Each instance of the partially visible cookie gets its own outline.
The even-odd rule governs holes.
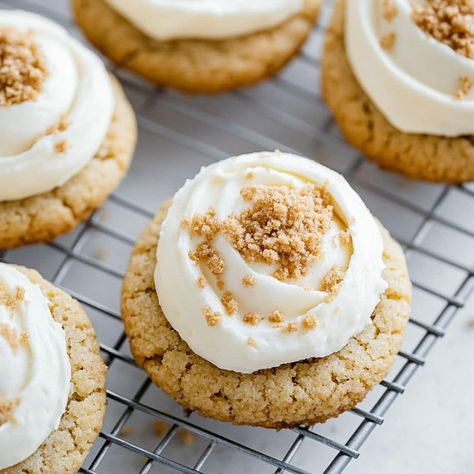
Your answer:
[[[33,455],[15,466],[0,470],[1,474],[71,474],[78,471],[101,429],[105,413],[106,403],[105,381],[106,367],[99,354],[99,347],[94,330],[89,319],[79,303],[64,292],[42,278],[36,271],[16,266],[32,282],[39,285],[43,293],[50,303],[50,311],[55,321],[62,325],[66,338],[66,345],[71,367],[71,390],[65,412],[62,417],[59,428],[52,433]]]
[[[100,149],[84,168],[63,185],[48,192],[20,200],[0,202],[0,248],[6,249],[39,242],[49,241],[72,230],[78,223],[88,218],[91,213],[100,206],[116,187],[124,176],[132,159],[136,138],[136,123],[134,113],[119,83],[114,77],[110,76],[115,98],[115,109],[109,129]]]
[[[221,40],[199,40],[189,39],[166,41],[157,41],[146,35],[115,11],[103,0],[71,0],[76,20],[88,39],[99,49],[121,67],[125,67],[162,86],[168,86],[188,92],[212,93],[252,84],[275,74],[298,52],[312,30],[319,12],[321,0],[305,0],[304,11],[273,29],[233,39]]]
[[[275,428],[291,427],[300,424],[311,424],[324,421],[352,408],[363,399],[373,386],[380,382],[389,370],[400,347],[410,311],[410,285],[403,253],[399,245],[393,241],[386,230],[382,229],[384,245],[384,259],[386,266],[383,276],[388,286],[372,316],[373,324],[351,340],[341,351],[320,359],[310,359],[248,374],[222,370],[195,354],[170,325],[164,315],[157,297],[154,280],[157,247],[161,226],[166,216],[169,205],[167,203],[150,223],[137,242],[123,283],[122,313],[132,352],[139,365],[143,367],[153,382],[184,406],[206,416],[233,423]]]
[[[395,171],[409,176],[437,182],[460,183],[474,179],[474,140],[472,136],[463,136],[451,138],[431,135],[403,133],[391,125],[362,89],[354,75],[347,57],[344,40],[344,24],[346,0],[338,0],[330,26],[327,30],[322,61],[322,90],[325,100],[332,111],[335,119],[346,139],[382,168]],[[387,89],[387,95],[392,92]]]

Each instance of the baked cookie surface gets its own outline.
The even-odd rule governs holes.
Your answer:
[[[109,129],[100,149],[85,167],[63,185],[51,191],[20,200],[0,202],[0,248],[6,249],[28,244],[52,240],[57,237],[72,230],[76,225],[87,218],[109,195],[116,187],[125,174],[131,161],[136,139],[136,125],[134,113],[118,81],[111,76],[115,100],[115,109]]]
[[[65,413],[62,416],[59,428],[52,433],[34,454],[19,464],[0,471],[3,474],[70,474],[78,471],[101,429],[105,413],[106,403],[105,381],[106,367],[99,354],[99,347],[94,330],[90,321],[79,303],[44,279],[36,271],[22,267],[16,267],[34,283],[39,285],[44,295],[51,302],[50,309],[54,320],[61,324],[65,333],[68,354],[71,366],[71,391]]]
[[[327,30],[322,61],[322,91],[326,102],[333,113],[334,117],[346,139],[370,159],[378,163],[380,167],[401,173],[411,177],[424,179],[435,182],[458,183],[474,180],[474,136],[465,136],[452,138],[422,134],[406,134],[394,128],[377,108],[360,86],[353,73],[346,55],[344,40],[344,18],[345,0],[338,0],[330,25]]]
[[[281,428],[324,421],[354,407],[374,385],[380,382],[389,370],[400,347],[410,311],[410,284],[402,250],[391,238],[387,231],[383,230],[385,271],[383,276],[389,286],[372,316],[373,324],[355,337],[339,352],[320,359],[310,359],[248,374],[222,370],[195,354],[168,323],[160,307],[155,289],[154,274],[160,227],[168,211],[166,204],[145,230],[136,245],[124,280],[122,296],[122,313],[132,352],[139,365],[143,367],[153,382],[184,406],[206,416],[233,423],[273,428]]]
[[[303,12],[286,21],[281,25],[273,29],[233,39],[219,41],[205,40],[189,40],[157,41],[147,36],[116,12],[103,0],[71,0],[76,20],[88,39],[107,56],[120,66],[128,68],[159,85],[171,87],[189,92],[212,93],[252,84],[275,74],[298,52],[310,33],[316,21],[322,0],[306,0]]]

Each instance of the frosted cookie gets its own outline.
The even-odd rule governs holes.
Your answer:
[[[226,0],[194,1],[150,0],[71,0],[77,22],[92,43],[120,66],[128,68],[161,86],[168,86],[188,92],[212,93],[252,84],[275,74],[299,51],[315,24],[322,0],[243,0],[231,2]]]
[[[399,349],[410,312],[410,285],[403,254],[400,248],[376,222],[359,197],[342,176],[308,159],[280,153],[257,153],[228,159],[205,168],[193,179],[187,182],[153,219],[136,244],[123,285],[122,313],[132,353],[154,382],[184,406],[207,416],[234,423],[278,428],[323,421],[355,406],[387,373]]]
[[[106,368],[99,354],[99,348],[94,331],[89,320],[81,306],[68,295],[43,279],[36,271],[0,263],[0,474],[68,474],[77,472],[99,432],[104,418],[106,400],[105,389]]]
[[[382,167],[414,177],[438,182],[457,183],[474,180],[474,88],[474,25],[473,21],[474,7],[471,1],[447,0],[434,1],[382,0],[362,0],[355,2],[339,0],[327,32],[322,63],[322,85],[324,97],[343,133],[349,142]]]
[[[8,248],[30,243],[50,240],[74,228],[77,223],[87,218],[110,194],[125,174],[132,156],[136,137],[136,126],[133,112],[118,82],[108,74],[99,58],[67,33],[64,29],[47,19],[29,12],[0,10],[0,248]]]

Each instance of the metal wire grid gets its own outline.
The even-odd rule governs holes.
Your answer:
[[[332,460],[320,473],[341,473],[351,460],[358,458],[362,446],[375,427],[383,423],[385,414],[397,397],[401,395],[418,368],[424,365],[426,357],[437,340],[443,336],[451,320],[462,306],[470,291],[473,268],[444,252],[423,246],[423,237],[433,224],[439,224],[474,240],[474,229],[469,229],[438,212],[453,188],[444,187],[429,208],[406,199],[372,183],[358,179],[357,174],[365,161],[360,155],[343,173],[348,180],[359,187],[393,203],[420,218],[417,228],[410,238],[398,238],[408,254],[422,255],[464,273],[460,283],[452,292],[446,293],[432,287],[422,279],[413,281],[414,287],[442,302],[440,311],[425,318],[411,317],[410,324],[421,331],[413,351],[401,351],[398,356],[401,366],[392,379],[381,382],[382,393],[370,409],[356,408],[351,413],[361,420],[345,443],[320,433],[319,427],[298,427],[293,430],[295,437],[281,458],[266,454],[243,443],[203,427],[201,423],[191,421],[188,416],[179,417],[144,402],[143,398],[151,383],[149,379],[144,380],[132,396],[107,389],[108,400],[122,406],[121,412],[111,429],[100,432],[101,443],[93,456],[80,471],[90,474],[101,473],[101,466],[113,447],[132,452],[144,459],[142,465],[136,472],[146,474],[161,465],[183,473],[206,473],[206,466],[218,447],[225,447],[273,468],[275,473],[288,472],[301,474],[310,472],[292,462],[305,440],[325,445],[333,451]],[[163,137],[191,151],[198,151],[214,160],[225,158],[229,153],[215,146],[201,141],[150,117],[149,113],[164,94],[174,108],[196,122],[253,142],[263,149],[281,148],[286,151],[298,152],[249,128],[223,121],[199,106],[190,103],[178,95],[157,90],[121,71],[115,71],[132,94],[135,90],[147,98],[137,110],[139,127],[151,134]],[[64,281],[74,261],[120,280],[124,273],[80,250],[88,231],[92,230],[132,248],[135,238],[103,222],[96,213],[66,242],[60,239],[46,245],[62,256],[51,278],[53,283],[69,292],[87,308],[106,318],[120,322],[120,314],[116,309],[70,287]],[[301,135],[309,136],[321,144],[340,144],[341,140],[333,131],[334,125],[329,115],[320,128],[316,130],[287,111],[273,107],[272,102],[257,102],[240,92],[234,92],[232,97],[249,107],[264,120],[269,117]],[[120,432],[135,412],[169,423],[170,427],[153,450],[122,438]],[[170,458],[164,453],[180,428],[185,428],[204,440],[206,445],[192,466]],[[46,15],[74,30],[71,19],[53,6],[33,0],[17,0],[0,3],[8,8],[13,6],[33,10]],[[101,348],[110,368],[119,361],[134,366],[135,362],[125,350],[126,339],[123,330],[113,344],[101,343]],[[296,81],[284,75],[274,80],[274,89],[303,100],[318,100]],[[150,210],[120,195],[119,190],[108,200],[121,211],[148,220],[154,215]],[[318,68],[318,58],[305,51],[297,61]],[[474,188],[470,186],[456,188],[474,208]],[[15,252],[0,252],[1,261],[16,262]],[[315,35],[321,38],[321,28],[316,28]]]

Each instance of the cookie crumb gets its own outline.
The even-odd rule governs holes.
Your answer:
[[[65,153],[68,151],[70,146],[68,141],[66,140],[62,140],[55,145],[55,151],[60,154]]]
[[[382,48],[388,50],[392,49],[395,43],[396,37],[396,33],[392,32],[384,36],[380,39],[380,44]]]
[[[7,423],[11,423],[15,422],[14,411],[16,407],[20,404],[20,399],[19,397],[9,400],[0,397],[0,426]]]
[[[225,291],[221,297],[221,301],[226,311],[227,315],[231,316],[232,315],[238,310],[238,304],[236,300],[234,299],[233,294],[229,291]]]
[[[167,423],[161,420],[156,420],[153,424],[154,433],[157,437],[161,437],[165,435],[168,430],[170,425]]]
[[[62,113],[64,114],[61,114],[60,119],[58,123],[51,126],[46,130],[46,135],[55,135],[68,129],[70,125],[69,120],[66,114]]]
[[[200,288],[205,288],[207,284],[207,281],[203,274],[198,278],[197,283]]]
[[[247,341],[247,344],[252,347],[255,348],[256,346],[256,342],[253,338],[249,337]]]
[[[255,285],[255,279],[252,275],[248,274],[249,275],[245,275],[242,279],[242,285],[245,287],[251,287]]]
[[[45,57],[41,51],[39,45],[34,41],[32,32],[22,32],[14,28],[2,26],[0,29],[0,106],[10,106],[20,104],[27,101],[35,101],[42,89],[43,83],[47,75],[47,69]]]
[[[17,286],[15,290],[15,298],[16,302],[20,302],[24,300],[25,296],[25,290],[23,287],[19,286]]]
[[[185,446],[190,446],[194,444],[196,440],[196,438],[195,434],[188,430],[184,428],[181,428],[178,433],[179,439],[181,443]]]
[[[216,284],[218,289],[221,290],[223,290],[225,285],[223,280],[221,278],[217,278]]]
[[[9,325],[5,323],[0,323],[0,336],[7,342],[11,349],[13,353],[17,352],[19,348],[21,343],[20,337],[16,329]]]
[[[424,5],[414,5],[412,13],[412,18],[418,27],[438,41],[445,44],[458,53],[471,59],[474,59],[474,2],[471,0],[427,0]]]
[[[253,312],[247,312],[243,317],[243,322],[246,324],[252,325],[254,326],[258,324],[262,319],[263,321],[263,317]]]
[[[15,295],[14,297],[9,290],[4,285],[0,284],[0,305],[2,305],[6,307],[11,311],[15,310],[17,304],[17,300]]]
[[[129,436],[133,433],[133,429],[128,425],[124,425],[120,431],[120,436],[125,437]]]
[[[302,322],[302,326],[303,330],[308,331],[310,331],[316,329],[317,325],[317,321],[315,316],[311,314],[307,314],[303,319]]]
[[[463,100],[469,93],[474,85],[474,78],[466,75],[463,75],[459,77],[458,84],[458,88],[454,96],[455,99],[459,100]]]
[[[277,310],[273,312],[268,316],[268,319],[271,324],[272,323],[276,324],[284,322],[285,318],[283,313]]]
[[[255,176],[253,172],[247,172],[245,176],[245,179],[249,180],[254,178],[254,176]]]
[[[391,22],[398,14],[398,9],[395,4],[393,0],[383,0],[383,16],[386,21]]]
[[[220,313],[218,312],[213,311],[210,306],[206,306],[202,308],[202,312],[209,326],[213,327],[218,325],[220,321]]]
[[[331,301],[336,295],[344,279],[345,272],[341,267],[336,265],[337,266],[333,266],[325,276],[321,282],[320,289],[328,294],[328,301]]]
[[[293,323],[289,323],[285,326],[282,329],[283,332],[287,332],[290,333],[298,331],[298,327],[296,323],[292,322]]]

